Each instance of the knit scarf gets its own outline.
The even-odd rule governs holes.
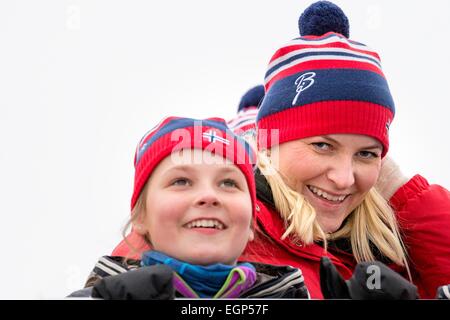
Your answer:
[[[172,268],[174,272],[173,284],[176,290],[186,297],[191,298],[237,298],[246,290],[252,287],[256,280],[256,272],[254,267],[249,263],[244,263],[233,266],[222,264],[215,264],[206,266],[196,265],[181,261],[157,251],[146,251],[142,257],[141,266],[149,266],[157,264],[165,264]]]

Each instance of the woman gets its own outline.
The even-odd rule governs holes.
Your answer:
[[[250,243],[242,258],[247,261],[255,261],[301,267],[312,298],[321,298],[319,267],[321,257],[328,256],[343,277],[349,280],[357,263],[376,260],[382,261],[414,282],[422,298],[435,298],[437,287],[450,283],[450,196],[447,190],[439,186],[431,185],[421,176],[416,176],[398,188],[390,200],[393,210],[374,187],[380,175],[382,160],[387,154],[389,146],[388,132],[396,110],[386,80],[382,71],[378,54],[362,44],[349,40],[348,21],[340,8],[326,1],[320,1],[307,8],[299,20],[301,37],[293,40],[278,50],[271,59],[265,79],[266,95],[260,107],[257,121],[258,131],[259,169],[262,174],[256,174],[258,199],[257,218],[259,228],[256,239]],[[395,174],[390,176],[390,180],[403,182],[402,177]],[[384,190],[393,189],[384,183]]]

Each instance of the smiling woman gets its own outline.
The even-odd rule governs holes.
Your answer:
[[[430,186],[424,178],[416,176],[397,188],[392,197],[384,199],[375,187],[382,171],[382,162],[389,150],[389,131],[395,112],[394,102],[377,53],[365,45],[349,39],[348,19],[339,7],[327,1],[319,1],[307,8],[299,19],[300,37],[293,39],[274,53],[268,66],[265,79],[265,94],[257,117],[258,137],[258,165],[260,173],[256,177],[259,213],[257,234],[242,256],[243,260],[292,265],[301,268],[307,285],[313,298],[322,298],[328,283],[320,262],[323,257],[328,257],[345,279],[351,278],[356,266],[373,261],[381,261],[414,283],[423,298],[435,298],[437,287],[450,283],[450,192],[439,186]],[[264,144],[264,137],[279,137]],[[362,282],[362,290],[370,290]]]

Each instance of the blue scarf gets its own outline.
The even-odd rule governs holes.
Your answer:
[[[164,264],[170,266],[195,292],[201,298],[207,298],[212,297],[221,289],[230,273],[230,272],[237,267],[223,264],[216,264],[205,266],[195,265],[182,261],[176,259],[157,251],[147,251],[142,256],[141,266],[149,266],[157,264]],[[253,266],[248,263],[243,263],[238,265],[241,267],[250,268],[255,275],[256,272]],[[251,281],[247,286],[253,284],[256,279],[256,274]]]

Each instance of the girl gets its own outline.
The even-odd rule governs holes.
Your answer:
[[[203,298],[272,297],[309,298],[299,269],[288,267],[277,267],[264,264],[236,263],[248,241],[254,238],[253,224],[256,201],[253,169],[254,157],[248,143],[233,134],[222,119],[214,118],[203,120],[171,117],[164,120],[141,139],[135,154],[135,179],[131,205],[131,219],[132,231],[117,248],[116,255],[135,259],[123,259],[119,257],[102,257],[89,278],[85,289],[70,296],[89,296],[110,299],[164,299],[176,297]]]

